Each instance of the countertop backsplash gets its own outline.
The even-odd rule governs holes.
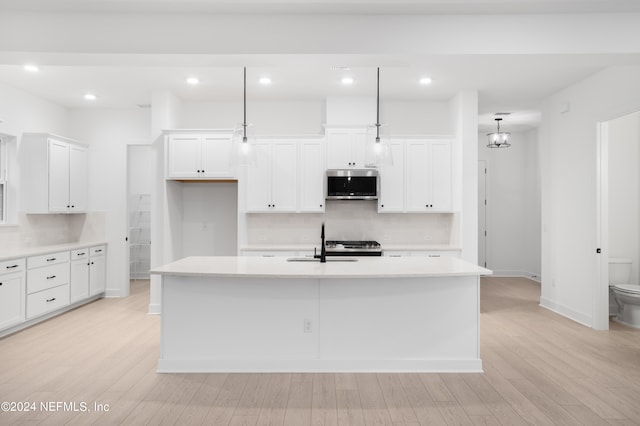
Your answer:
[[[376,240],[382,244],[399,245],[459,245],[459,237],[457,233],[459,217],[457,213],[383,213],[377,213],[377,201],[332,201],[327,203],[325,214],[259,214],[255,213],[247,215],[247,245],[287,244],[296,245],[317,244],[320,240],[320,224],[325,223],[327,240]]]
[[[17,224],[0,227],[0,240],[3,252],[14,249],[20,249],[87,241],[97,241],[104,240],[105,236],[104,230],[105,216],[103,212],[92,212],[84,214],[18,214]]]

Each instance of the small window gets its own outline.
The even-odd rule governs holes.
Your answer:
[[[8,175],[7,166],[7,151],[6,142],[4,138],[0,137],[0,223],[6,223],[7,215],[7,173]]]

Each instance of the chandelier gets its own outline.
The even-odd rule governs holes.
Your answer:
[[[494,118],[497,123],[497,132],[488,133],[487,135],[489,142],[487,146],[489,148],[507,148],[511,146],[509,142],[510,133],[506,132],[500,131],[500,122],[503,118]]]

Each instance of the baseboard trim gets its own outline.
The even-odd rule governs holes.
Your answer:
[[[235,373],[294,372],[324,373],[375,372],[387,372],[391,373],[402,372],[447,373],[479,373],[483,372],[481,359],[455,360],[320,360],[259,360],[255,359],[241,360],[199,360],[159,359],[157,373],[208,373],[231,372]]]
[[[513,270],[493,270],[493,276],[498,277],[521,277],[530,279],[539,283],[541,283],[541,275],[538,273],[533,273],[525,271]]]
[[[148,307],[148,314],[155,315],[159,315],[161,312],[161,305],[159,304],[149,304]]]
[[[579,312],[560,304],[554,302],[548,299],[541,297],[539,306],[572,320],[587,327],[592,328],[592,319],[589,315]]]

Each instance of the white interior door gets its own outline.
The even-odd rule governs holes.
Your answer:
[[[486,250],[486,241],[487,237],[486,226],[486,183],[487,163],[484,159],[478,162],[478,265],[486,267],[487,265]]]

